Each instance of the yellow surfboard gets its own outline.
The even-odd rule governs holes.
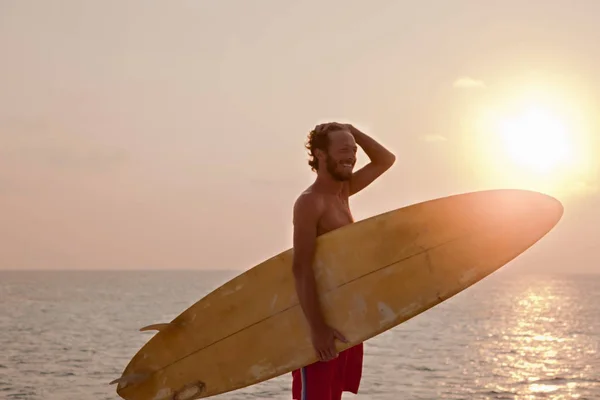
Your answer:
[[[493,190],[457,195],[429,201],[387,212],[328,233],[318,238],[314,267],[323,310],[327,321],[345,335],[349,343],[336,342],[339,351],[367,340],[423,312],[467,288],[496,270],[526,250],[553,228],[562,217],[563,207],[558,200],[540,193],[517,190]],[[210,397],[264,381],[317,361],[309,330],[297,298],[291,269],[293,249],[289,249],[241,274],[210,293],[169,322],[164,321],[141,329],[158,331],[134,356],[116,382],[118,395],[127,400],[184,400]]]

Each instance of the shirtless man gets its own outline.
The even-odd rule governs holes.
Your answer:
[[[312,344],[319,358],[317,362],[292,372],[292,396],[294,400],[340,400],[343,390],[357,394],[362,373],[363,343],[347,349],[338,354],[334,343],[335,339],[347,342],[342,333],[327,324],[321,310],[312,267],[316,238],[325,233],[354,222],[349,206],[349,197],[363,189],[391,167],[395,161],[395,156],[374,140],[349,124],[328,123],[319,125],[309,133],[307,148],[312,158],[308,163],[317,174],[316,181],[297,198],[293,210],[293,221],[294,225],[293,244],[294,249],[293,270],[298,298],[311,331]],[[360,170],[352,172],[356,162],[357,146],[361,147],[370,159],[369,163]]]

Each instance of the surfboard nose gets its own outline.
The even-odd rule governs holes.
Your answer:
[[[554,216],[557,223],[561,219],[564,214],[564,206],[561,201],[554,197],[547,194],[539,193],[538,194],[541,198],[539,202],[541,207],[550,215]]]
[[[513,189],[497,190],[481,192],[474,197],[483,196],[470,205],[478,209],[470,217],[477,216],[473,221],[480,221],[483,226],[490,227],[494,226],[498,229],[502,229],[507,235],[515,235],[523,238],[528,237],[535,241],[555,227],[561,219],[564,213],[564,206],[558,199],[548,194],[530,190]]]
[[[510,190],[501,190],[497,191],[499,203],[496,206],[510,212],[515,216],[528,217],[542,216],[550,222],[554,220],[554,224],[559,221],[564,213],[564,206],[558,199],[548,194],[536,191],[516,189]]]
[[[564,211],[563,204],[556,198],[547,194],[535,191],[518,189],[493,189],[495,190],[480,191],[438,200],[431,203],[438,211],[429,211],[430,219],[434,218],[449,226],[457,227],[466,232],[496,230],[500,229],[508,235],[530,236],[534,239],[542,236],[553,228],[562,218]],[[437,202],[441,207],[434,206]]]

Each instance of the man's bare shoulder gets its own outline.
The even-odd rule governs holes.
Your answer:
[[[324,204],[322,195],[312,190],[312,187],[309,187],[300,194],[297,198],[294,203],[294,217],[303,216],[309,216],[318,217],[323,209],[323,204]]]

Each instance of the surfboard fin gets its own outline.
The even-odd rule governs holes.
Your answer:
[[[135,374],[125,375],[110,382],[109,385],[113,385],[115,384],[122,385],[122,387],[132,384],[139,383],[145,380],[148,376],[148,374],[138,373],[139,374]]]
[[[171,323],[157,323],[159,324],[154,324],[143,327],[140,330],[141,332],[146,331],[151,331],[155,330],[160,332],[161,331],[167,328],[172,325],[174,325]]]

